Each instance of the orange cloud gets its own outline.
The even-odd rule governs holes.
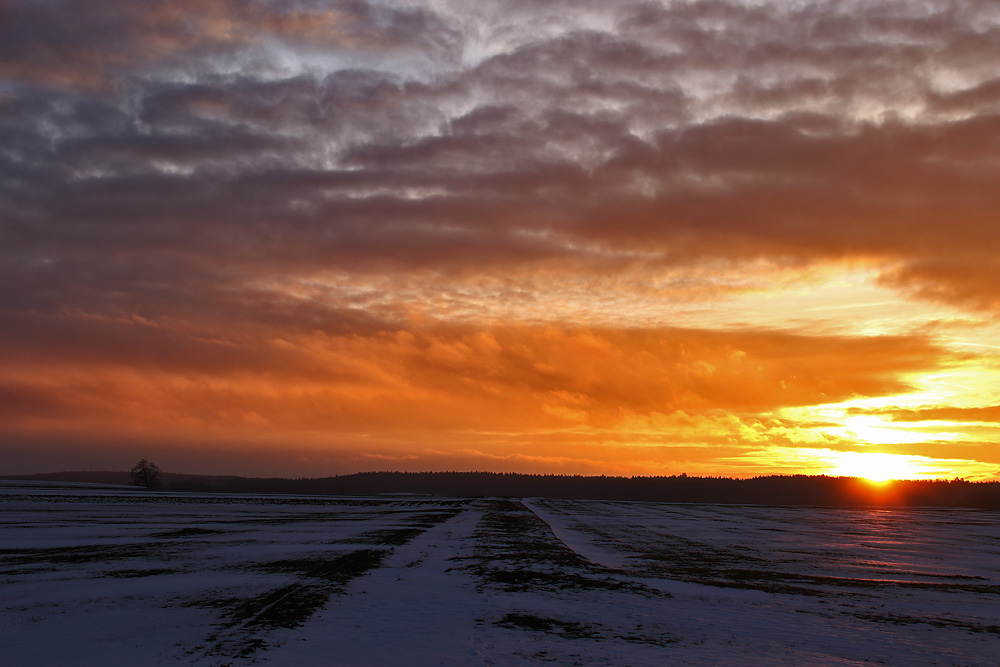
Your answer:
[[[885,272],[881,279],[885,284],[905,290],[920,298],[947,304],[957,304],[973,309],[994,313],[1000,310],[1000,265],[994,253],[982,253],[975,249],[970,249],[957,257],[919,260]],[[983,229],[982,243],[993,245],[989,238],[994,233]]]
[[[918,408],[886,408],[870,410],[855,408],[848,411],[852,414],[869,414],[888,418],[893,421],[906,422],[939,421],[962,422],[979,422],[1000,424],[1000,405],[976,407],[938,406],[922,406]]]
[[[304,433],[337,433],[500,429],[527,434],[537,430],[633,428],[640,421],[681,412],[693,415],[768,413],[779,408],[904,392],[907,374],[937,368],[952,356],[923,337],[869,337],[812,336],[762,330],[720,331],[689,329],[625,330],[529,326],[496,326],[488,330],[443,324],[421,329],[335,335],[318,333],[248,340],[245,333],[226,342],[168,335],[157,328],[128,322],[102,322],[98,334],[86,334],[46,361],[8,357],[0,382],[7,401],[6,429],[23,432],[119,429],[126,431],[252,433],[294,438]]]

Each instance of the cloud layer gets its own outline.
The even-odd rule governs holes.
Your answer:
[[[902,298],[947,305],[987,319],[1000,307],[1000,188],[1000,83],[992,56],[1000,47],[1000,10],[993,1],[615,2],[429,1],[420,3],[226,0],[133,2],[102,2],[83,13],[70,2],[8,2],[0,11],[0,328],[4,361],[0,387],[11,433],[141,433],[143,424],[187,424],[177,436],[257,428],[275,438],[304,431],[333,434],[412,429],[425,433],[477,430],[614,429],[625,419],[732,412],[753,421],[783,408],[905,392],[911,375],[958,362],[955,354],[912,330],[873,340],[823,332],[669,326],[670,312],[804,279],[826,266],[862,266]]]

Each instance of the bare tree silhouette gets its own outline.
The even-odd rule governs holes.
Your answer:
[[[143,458],[130,469],[129,475],[133,484],[150,488],[156,488],[159,484],[161,471],[157,465]]]

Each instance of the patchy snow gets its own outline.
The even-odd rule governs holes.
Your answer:
[[[400,497],[348,498],[165,493],[19,486],[0,489],[0,665],[59,665],[147,663],[314,665],[480,665],[567,664],[590,665],[996,665],[1000,647],[1000,513],[970,510],[880,510],[672,505],[618,502]]]
[[[739,506],[708,506],[615,502],[536,500],[526,502],[564,542],[593,561],[615,567],[673,594],[670,607],[677,613],[683,636],[705,635],[705,645],[725,643],[750,655],[769,656],[763,663],[786,664],[993,665],[1000,654],[1000,512],[962,509],[851,509]]]

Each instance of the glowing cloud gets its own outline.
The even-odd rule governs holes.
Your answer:
[[[996,138],[1000,133],[1000,89],[993,62],[1000,19],[995,2],[815,1],[578,2],[494,0],[403,5],[375,0],[103,2],[82,14],[67,0],[4,5],[0,29],[0,439],[11,472],[36,469],[57,450],[83,466],[132,442],[162,448],[161,464],[185,470],[243,448],[248,470],[288,461],[288,473],[342,472],[377,465],[633,473],[678,471],[742,475],[829,469],[794,452],[851,452],[956,461],[955,474],[987,470],[997,441],[1000,278]]]

